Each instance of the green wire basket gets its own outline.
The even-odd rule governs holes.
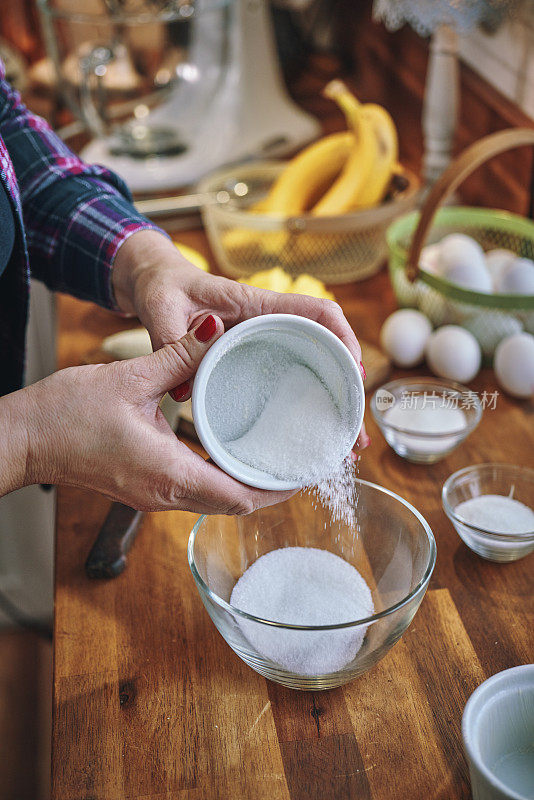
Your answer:
[[[436,327],[445,324],[458,324],[470,330],[478,340],[486,360],[491,359],[499,341],[509,335],[526,330],[534,335],[534,296],[483,293],[462,288],[420,268],[419,263],[423,245],[437,242],[450,233],[465,233],[477,241],[485,251],[500,248],[511,250],[519,256],[534,260],[534,222],[518,215],[499,210],[457,206],[438,209],[443,200],[476,168],[494,156],[511,148],[534,143],[534,129],[512,129],[488,136],[468,148],[452,163],[432,189],[421,212],[413,212],[395,221],[389,228],[387,234],[390,279],[399,304],[420,309]]]

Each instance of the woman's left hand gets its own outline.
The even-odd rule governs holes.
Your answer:
[[[124,313],[136,315],[148,330],[154,350],[177,341],[193,328],[201,317],[211,313],[221,318],[226,329],[246,319],[268,313],[284,313],[301,315],[314,320],[328,328],[344,342],[364,375],[360,345],[338,303],[295,294],[281,294],[248,286],[229,279],[205,273],[192,265],[166,237],[156,231],[146,230],[132,235],[119,249],[113,270],[113,286],[117,303]],[[362,449],[368,445],[369,439],[363,427],[355,449]],[[174,394],[176,399],[185,400],[191,392],[179,388]]]

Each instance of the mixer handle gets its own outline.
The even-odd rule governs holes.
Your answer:
[[[104,106],[103,102],[100,103],[101,111],[96,106],[91,85],[93,78],[96,82],[98,95],[102,98],[104,89],[102,79],[105,74],[107,66],[115,59],[115,54],[111,46],[105,45],[96,45],[90,52],[79,59],[79,65],[81,74],[80,95],[81,110],[86,124],[93,136],[102,137],[106,135],[106,131],[103,119],[105,119]]]

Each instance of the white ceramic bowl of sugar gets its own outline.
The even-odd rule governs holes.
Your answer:
[[[443,485],[442,502],[444,510],[464,543],[477,554],[489,560],[500,562],[510,562],[523,557],[534,551],[534,469],[509,464],[482,464],[466,467],[452,474]]]
[[[247,485],[267,490],[285,490],[301,488],[320,476],[304,475],[304,464],[315,446],[318,454],[341,462],[356,441],[363,421],[364,405],[363,381],[357,364],[347,348],[337,336],[319,323],[297,315],[273,314],[251,318],[230,329],[212,345],[197,370],[192,393],[192,414],[198,437],[213,461],[228,474]],[[321,416],[322,403],[331,403],[341,422]],[[262,425],[263,438],[253,442],[249,433],[257,423]],[[298,408],[300,412],[292,417],[288,413]],[[255,447],[254,458],[248,455]]]

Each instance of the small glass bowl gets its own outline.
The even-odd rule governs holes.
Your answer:
[[[397,454],[410,462],[428,464],[437,462],[451,453],[477,427],[482,415],[482,405],[479,398],[475,393],[459,383],[432,378],[406,378],[392,381],[385,384],[375,391],[371,399],[370,406],[373,416],[387,442]],[[388,421],[384,414],[397,403],[409,404],[420,400],[424,404],[428,403],[438,411],[440,403],[450,408],[458,408],[465,414],[466,425],[457,430],[443,433],[418,431],[397,426]]]
[[[331,521],[331,513],[306,493],[299,493],[283,504],[262,509],[244,517],[201,516],[192,530],[188,545],[189,564],[200,596],[214,624],[235,653],[252,668],[267,678],[292,688],[306,690],[328,689],[347,683],[373,667],[401,637],[411,622],[424,596],[435,564],[436,552],[435,540],[428,524],[415,508],[396,494],[369,482],[358,480],[357,527]],[[233,588],[246,569],[261,556],[280,547],[317,547],[338,555],[357,569],[371,590],[375,614],[341,624],[315,626],[288,624],[251,615],[229,603]],[[308,656],[328,664],[336,652],[353,652],[354,641],[358,649],[350,661],[334,671],[305,674],[295,673],[281,663],[288,650],[304,665]]]
[[[456,513],[457,506],[462,502],[481,495],[494,494],[510,497],[531,507],[534,496],[534,469],[506,464],[483,464],[468,467],[453,473],[444,484],[442,492],[442,502],[444,510],[460,537],[471,550],[486,559],[498,562],[508,562],[520,559],[534,551],[534,530],[523,534],[502,534],[479,528],[461,519]]]

